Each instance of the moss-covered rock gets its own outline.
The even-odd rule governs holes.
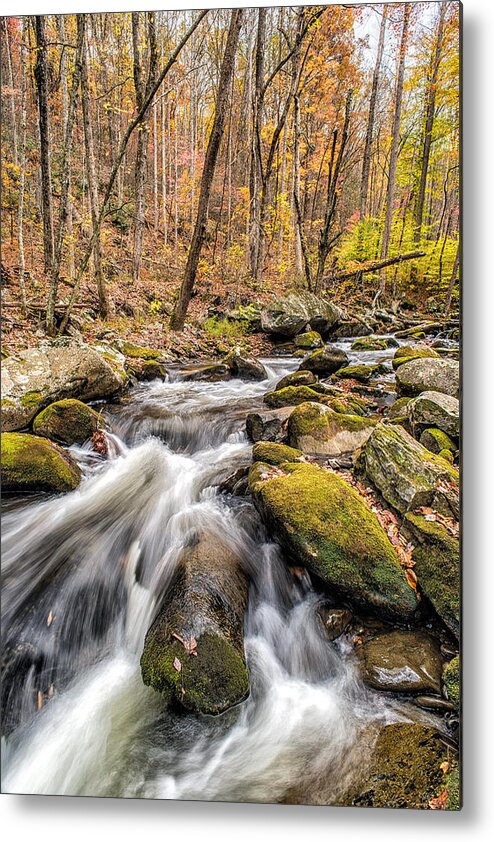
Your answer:
[[[312,329],[324,335],[339,322],[343,315],[342,311],[326,298],[319,297],[309,292],[296,292],[278,298],[261,311],[261,322],[262,328],[265,332],[290,338],[302,332],[308,324]]]
[[[253,461],[258,461],[273,465],[279,465],[285,462],[298,462],[303,455],[301,451],[283,444],[266,441],[259,441],[254,444],[252,455],[253,455]]]
[[[321,349],[316,350],[306,357],[305,357],[300,366],[300,370],[308,370],[319,375],[329,375],[335,373],[336,371],[349,363],[349,359],[346,353],[335,345],[327,344]]]
[[[125,340],[121,344],[121,349],[123,354],[131,359],[154,360],[158,360],[162,357],[162,353],[160,350],[154,349],[144,346],[140,346]]]
[[[134,364],[128,367],[128,373],[134,376],[138,380],[147,382],[157,379],[166,380],[168,373],[164,365],[156,360],[136,360]]]
[[[268,378],[267,370],[261,362],[253,356],[241,352],[239,348],[235,348],[221,361],[228,366],[234,377],[245,380],[262,381]]]
[[[307,567],[340,595],[366,609],[402,621],[410,618],[417,605],[416,595],[407,581],[394,549],[377,519],[354,489],[345,481],[334,473],[315,466],[301,463],[284,465],[283,470],[255,462],[249,473],[249,485],[261,515],[277,540],[292,560]]]
[[[444,451],[449,452],[449,457],[446,457],[448,461],[452,461],[450,458],[452,452],[456,451],[456,446],[452,439],[444,432],[437,428],[431,427],[424,430],[420,436],[420,442],[425,448],[431,452],[439,455],[444,459]]]
[[[452,537],[440,522],[426,520],[424,516],[409,512],[405,516],[402,528],[406,536],[411,538],[415,545],[412,554],[415,565],[414,570],[421,590],[427,597],[437,613],[455,636],[459,638],[460,624],[460,552],[458,539]]]
[[[407,414],[413,430],[416,435],[428,427],[435,427],[454,438],[458,438],[460,433],[460,409],[458,399],[452,396],[432,391],[423,392],[407,404]],[[445,447],[440,449],[449,449]]]
[[[323,396],[313,390],[307,386],[289,386],[267,393],[264,397],[264,401],[268,407],[273,409],[290,406],[295,406],[308,401],[319,402],[323,400]]]
[[[356,652],[361,666],[361,672],[364,682],[375,689],[395,692],[416,693],[441,693],[442,660],[436,642],[428,635],[419,631],[404,631],[400,630],[377,635],[357,648]]]
[[[77,398],[83,401],[109,397],[121,391],[125,384],[125,379],[121,372],[96,349],[74,338],[63,337],[53,340],[44,340],[36,346],[22,351],[4,361],[2,368],[2,431],[18,430],[27,426],[42,409],[55,401],[67,398]]]
[[[398,394],[413,397],[423,392],[438,392],[458,398],[459,390],[459,363],[453,360],[445,359],[434,359],[415,359],[400,365],[396,372],[396,381]]]
[[[411,346],[402,346],[397,348],[392,361],[393,368],[396,369],[400,366],[415,359],[439,358],[440,354],[433,348],[427,345],[416,344]]]
[[[439,457],[442,458],[451,464],[455,463],[454,462],[453,454],[450,449],[442,449],[438,454]]]
[[[455,705],[457,710],[459,707],[461,696],[461,685],[460,687],[461,677],[459,656],[457,655],[447,664],[443,672],[443,681],[447,694],[448,699]]]
[[[349,415],[337,412],[325,405],[312,402],[305,402],[296,407],[288,419],[288,441],[291,446],[299,449],[306,453],[316,455],[337,455],[353,451],[362,445],[370,435],[377,422],[369,418],[356,415]]]
[[[360,782],[354,790],[345,800],[345,804],[366,807],[378,807],[420,809],[428,809],[430,800],[437,796],[444,787],[444,778],[441,768],[442,763],[450,760],[450,753],[435,729],[418,723],[399,723],[385,726],[380,733],[375,745],[370,766],[363,774]]]
[[[459,479],[457,470],[444,460],[427,450],[421,445],[399,425],[382,422],[376,427],[361,449],[356,465],[357,471],[364,474],[376,487],[388,503],[399,511],[404,512],[425,505],[431,505],[435,497],[437,484],[444,480],[457,486]]]
[[[322,347],[324,343],[320,334],[316,331],[309,331],[298,335],[295,338],[295,344],[297,348],[309,350],[318,348]]]
[[[389,409],[386,417],[390,420],[397,420],[395,419],[406,417],[406,407],[411,398],[403,397],[396,399]]]
[[[371,366],[359,364],[342,367],[337,371],[335,377],[343,379],[352,379],[362,383],[366,383],[381,370],[379,365]]]
[[[174,580],[166,593],[162,608],[147,634],[141,659],[141,672],[144,683],[162,693],[168,704],[196,713],[217,715],[242,700],[248,694],[249,680],[243,649],[243,618],[247,603],[248,581],[242,569],[241,561],[231,549],[216,536],[202,534],[194,544],[184,550],[178,564]]]
[[[386,350],[390,347],[396,347],[398,341],[391,337],[383,337],[369,336],[367,337],[362,337],[354,341],[351,347],[351,351],[382,351]]]
[[[318,382],[315,374],[308,371],[301,371],[299,370],[286,375],[276,384],[275,391],[278,391],[288,387],[307,386],[311,387]]]
[[[294,407],[284,407],[276,410],[255,411],[248,414],[246,421],[246,430],[248,438],[254,442],[262,440],[280,442],[285,440],[286,436],[286,429],[288,418]]]
[[[1,437],[1,452],[2,484],[5,492],[34,492],[38,491],[59,492],[71,491],[79,485],[81,473],[76,463],[66,451],[44,438],[22,433],[3,433]]]
[[[69,446],[75,443],[81,444],[90,439],[94,432],[100,428],[104,427],[104,422],[100,415],[82,402],[75,399],[67,399],[52,403],[36,416],[33,422],[33,431],[35,435],[47,438]]]
[[[447,776],[446,780],[447,800],[447,809],[453,811],[459,811],[461,808],[461,786],[459,765],[455,765],[451,771]]]
[[[342,396],[327,398],[324,402],[330,409],[341,414],[364,416],[365,401],[352,395],[340,395]]]

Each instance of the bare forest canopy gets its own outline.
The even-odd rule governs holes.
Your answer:
[[[2,125],[2,277],[12,290],[8,307],[18,308],[21,321],[43,311],[43,328],[52,335],[66,327],[71,313],[91,301],[98,319],[116,323],[137,299],[142,320],[168,320],[178,330],[199,301],[204,310],[219,296],[241,303],[273,297],[288,289],[307,289],[345,301],[380,296],[381,301],[404,298],[448,312],[456,302],[459,267],[459,3],[435,2],[254,9],[9,17],[1,21]]]

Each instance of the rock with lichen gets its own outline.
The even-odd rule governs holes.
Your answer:
[[[288,441],[290,445],[312,455],[329,455],[334,456],[353,451],[365,443],[377,422],[372,419],[358,415],[346,414],[334,410],[328,406],[310,401],[303,403],[294,409],[288,420]]]

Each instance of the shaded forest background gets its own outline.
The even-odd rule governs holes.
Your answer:
[[[2,18],[2,275],[5,341],[17,344],[27,331],[54,334],[72,324],[91,335],[104,328],[144,337],[159,331],[161,344],[174,325],[225,340],[242,328],[216,317],[217,311],[251,307],[290,289],[308,289],[341,303],[364,306],[404,301],[432,313],[448,312],[457,305],[459,272],[459,6],[456,2],[206,11],[70,15]],[[176,316],[187,276],[191,284],[182,319]],[[190,264],[195,242],[198,247],[195,267]]]

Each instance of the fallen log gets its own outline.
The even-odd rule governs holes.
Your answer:
[[[425,252],[419,251],[400,255],[384,260],[363,264],[351,271],[335,275],[325,280],[330,281],[342,281],[347,280],[357,275],[379,270],[398,263],[415,259],[418,259],[425,256]]]

